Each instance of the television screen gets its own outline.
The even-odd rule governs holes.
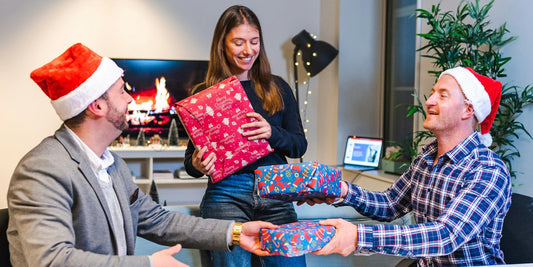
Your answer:
[[[130,94],[134,100],[129,106],[128,117],[129,128],[121,134],[124,137],[129,136],[130,139],[136,139],[141,129],[147,139],[157,134],[163,139],[167,140],[172,121],[174,119],[178,130],[179,139],[187,139],[187,134],[180,121],[175,109],[175,103],[191,95],[191,91],[195,85],[204,81],[208,66],[208,61],[192,60],[166,60],[144,59],[113,59],[120,68],[124,69],[124,78],[126,89]]]

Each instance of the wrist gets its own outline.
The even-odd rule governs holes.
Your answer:
[[[341,198],[345,198],[348,192],[348,185],[346,181],[341,181]]]
[[[241,222],[235,222],[232,227],[231,232],[232,233],[231,238],[231,244],[237,246],[241,245],[240,244],[240,237],[243,223]]]

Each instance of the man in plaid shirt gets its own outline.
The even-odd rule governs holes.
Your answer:
[[[479,74],[468,68],[457,67],[443,72],[426,102],[427,116],[423,126],[436,135],[436,140],[424,147],[422,152],[413,162],[408,170],[386,192],[371,192],[346,182],[342,182],[342,195],[344,199],[337,205],[350,205],[363,215],[382,221],[391,221],[412,211],[416,224],[410,225],[354,225],[342,219],[329,219],[320,223],[336,226],[337,233],[330,243],[314,254],[321,255],[338,253],[346,256],[353,253],[373,252],[418,258],[418,266],[490,265],[504,263],[504,256],[499,246],[504,218],[511,204],[511,183],[509,173],[501,159],[494,152],[487,148],[492,142],[489,132],[497,110],[501,93],[501,83]],[[308,204],[320,203],[324,200],[309,200]],[[481,134],[475,131],[479,121]],[[325,201],[331,204],[332,199]]]

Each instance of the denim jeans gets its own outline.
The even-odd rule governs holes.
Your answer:
[[[259,220],[270,222],[277,224],[283,224],[297,221],[297,217],[292,203],[283,201],[265,198],[261,198],[257,193],[257,184],[255,180],[254,174],[248,173],[232,175],[214,184],[210,182],[209,183],[200,206],[200,213],[203,218],[210,218],[234,220],[240,222]],[[304,256],[294,257],[273,256],[263,257],[259,257],[239,247],[235,247],[231,252],[213,251],[201,251],[202,261],[203,266],[223,267],[264,266],[280,266],[295,267],[306,266]]]

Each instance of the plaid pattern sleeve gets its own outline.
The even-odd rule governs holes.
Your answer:
[[[418,264],[422,266],[439,266],[503,264],[503,254],[499,248],[499,243],[504,218],[510,205],[511,193],[510,177],[504,164],[498,156],[480,143],[476,132],[453,149],[438,159],[437,163],[433,165],[436,152],[436,143],[429,144],[411,166],[407,173],[401,176],[391,188],[384,192],[370,192],[351,184],[344,203],[352,206],[359,212],[377,219],[390,220],[405,213],[408,209],[412,210],[416,225],[392,225],[388,224],[368,225],[358,225],[358,240],[357,251],[370,251],[395,255],[420,258]]]

